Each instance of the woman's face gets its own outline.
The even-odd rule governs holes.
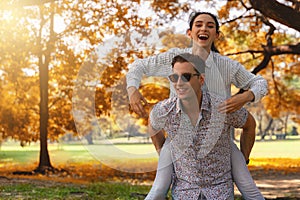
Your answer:
[[[214,20],[210,15],[206,14],[199,14],[195,19],[192,26],[192,29],[188,31],[188,35],[190,36],[193,41],[194,46],[196,44],[203,48],[208,52],[210,52],[211,47],[214,41],[218,38],[219,34],[217,32],[216,28],[216,24]]]

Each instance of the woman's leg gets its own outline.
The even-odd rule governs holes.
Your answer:
[[[173,167],[172,163],[171,154],[169,146],[171,144],[167,144],[165,143],[162,148],[160,152],[160,154],[158,164],[156,175],[154,182],[150,191],[146,197],[145,200],[165,200],[169,189],[171,184],[173,171]]]
[[[231,159],[232,163],[232,173],[234,181],[237,187],[245,200],[264,200],[264,198],[259,190],[256,185],[249,171],[244,157],[242,153],[238,148],[236,144],[231,140],[232,151],[232,155]]]

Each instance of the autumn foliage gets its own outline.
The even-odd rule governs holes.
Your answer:
[[[129,1],[121,1],[79,0],[75,2],[70,0],[54,1],[2,1],[0,8],[0,86],[0,136],[1,140],[12,139],[19,141],[22,146],[41,140],[44,148],[48,141],[59,141],[65,134],[70,134],[74,137],[83,137],[94,132],[100,135],[109,131],[111,138],[126,130],[116,126],[118,117],[131,117],[136,121],[130,122],[139,129],[147,123],[146,119],[139,119],[130,110],[126,90],[125,75],[134,60],[165,51],[173,47],[183,48],[190,46],[190,40],[186,35],[182,23],[173,26],[173,22],[186,21],[189,13],[206,7],[199,4],[204,2],[209,9],[218,7],[215,13],[219,16],[222,37],[217,41],[217,47],[221,53],[241,62],[247,69],[266,78],[269,84],[269,93],[258,107],[263,111],[256,115],[257,119],[265,118],[269,121],[260,121],[259,124],[270,124],[275,120],[286,122],[284,134],[288,134],[288,122],[295,124],[299,123],[299,84],[299,28],[290,22],[287,14],[276,10],[279,5],[283,10],[288,9],[296,22],[300,21],[299,16],[299,3],[295,1],[269,1],[278,6],[271,9],[257,8],[257,1],[216,1],[179,1],[171,0],[165,1],[155,0],[150,2],[141,0]],[[167,80],[155,79],[144,79],[140,90],[149,102],[147,112],[157,102],[167,97],[169,90]],[[272,20],[292,28],[293,32],[272,22]],[[99,128],[99,122],[109,122]],[[267,128],[261,128],[262,132],[267,132]],[[268,5],[265,1],[261,5]]]

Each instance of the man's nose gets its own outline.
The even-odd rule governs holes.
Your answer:
[[[185,82],[181,79],[183,79],[183,76],[181,75],[179,75],[177,82],[177,84],[183,84]]]

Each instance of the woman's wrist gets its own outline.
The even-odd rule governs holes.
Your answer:
[[[251,90],[247,90],[247,91],[243,93],[247,96],[246,97],[247,102],[254,102],[255,98],[255,95],[254,94]]]
[[[127,87],[127,92],[129,97],[137,90],[136,87],[132,86],[131,85],[128,89]]]

